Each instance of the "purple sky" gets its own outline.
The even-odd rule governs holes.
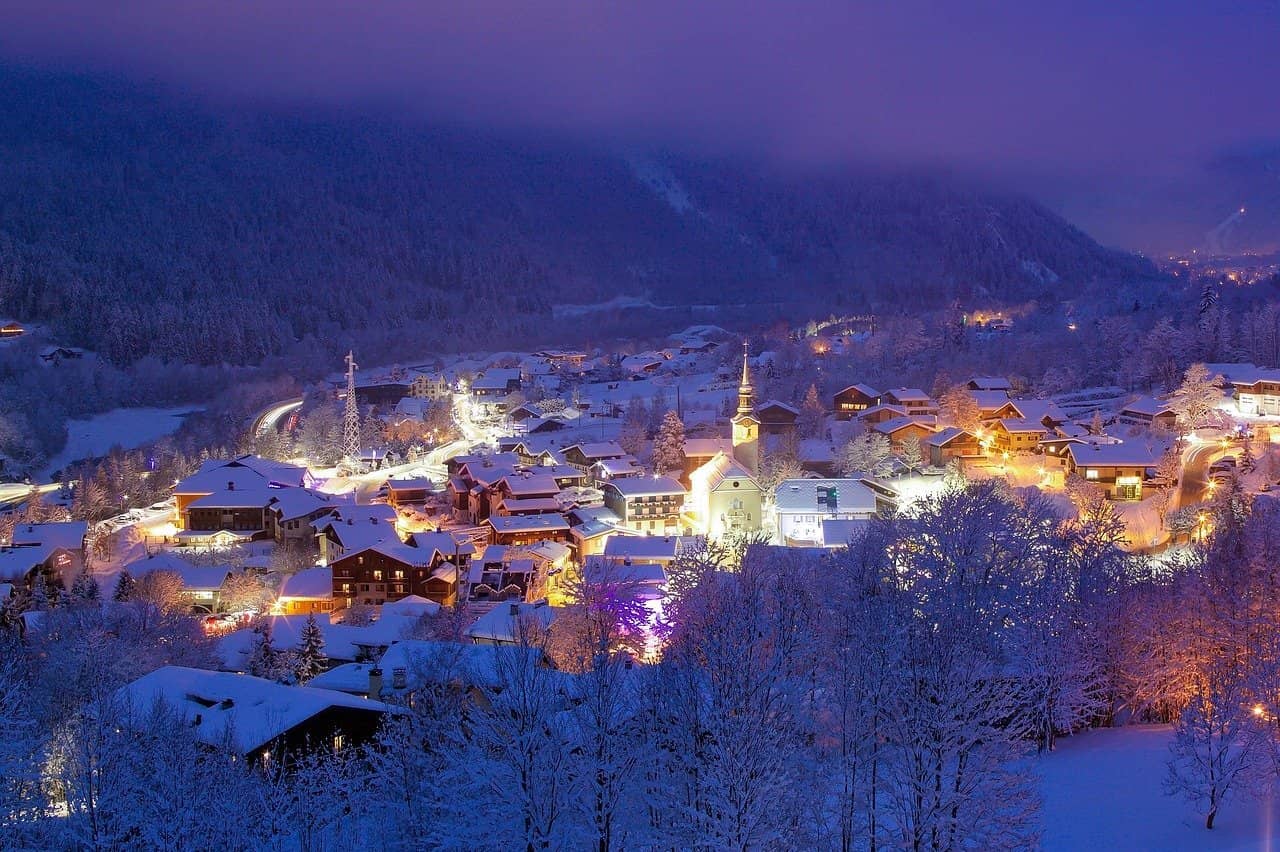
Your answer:
[[[318,0],[8,0],[0,6],[0,57],[145,75],[217,94],[340,103],[390,101],[439,120],[467,120],[500,127],[532,127],[626,140],[671,142],[808,163],[886,159],[898,163],[939,163],[1009,175],[1066,177],[1128,171],[1175,174],[1188,163],[1229,146],[1280,138],[1280,0],[1155,0],[1151,2],[923,0],[751,2],[747,0],[522,0],[393,0],[389,2]]]

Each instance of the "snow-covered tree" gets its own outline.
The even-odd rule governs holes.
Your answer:
[[[886,436],[871,429],[847,442],[842,459],[842,469],[846,476],[859,474],[873,476],[884,476],[892,471],[893,454],[890,439]]]
[[[1220,387],[1221,377],[1212,374],[1203,363],[1196,363],[1188,367],[1184,374],[1182,383],[1171,402],[1180,424],[1184,429],[1193,430],[1209,424],[1221,395]]]
[[[822,438],[824,422],[826,417],[826,408],[819,395],[816,384],[810,384],[801,406],[800,415],[797,421],[797,426],[800,436],[804,438]]]
[[[1229,677],[1222,681],[1211,681],[1207,694],[1194,696],[1179,716],[1170,750],[1166,788],[1170,794],[1181,794],[1200,808],[1205,816],[1205,828],[1212,829],[1225,800],[1246,780],[1261,758],[1259,719],[1243,704],[1247,696],[1236,679]]]
[[[308,617],[300,633],[299,645],[294,656],[294,672],[298,683],[305,684],[325,670],[328,660],[324,650],[324,638],[313,612]]]
[[[977,428],[980,422],[981,411],[978,402],[968,388],[962,385],[955,385],[947,390],[939,400],[939,412],[943,422],[971,431]]]
[[[899,459],[909,472],[916,472],[926,464],[927,458],[923,450],[922,441],[912,438],[908,438],[903,445],[903,449]]]
[[[69,594],[71,602],[75,604],[97,604],[101,596],[101,591],[91,572],[86,569],[80,572],[73,581]]]
[[[683,424],[675,410],[668,410],[664,416],[653,445],[652,459],[655,473],[665,474],[682,471],[685,462],[684,449],[685,436]]]
[[[276,649],[273,645],[273,632],[272,623],[269,618],[264,618],[254,628],[254,638],[252,648],[246,663],[246,669],[249,674],[272,680],[277,680],[289,673],[290,667],[287,652]]]

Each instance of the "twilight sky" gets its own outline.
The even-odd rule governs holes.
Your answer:
[[[180,0],[8,0],[0,6],[0,58],[144,76],[224,97],[390,105],[437,120],[463,120],[506,129],[539,128],[589,137],[682,145],[713,152],[741,152],[805,164],[853,161],[942,164],[1014,178],[1066,180],[1135,173],[1171,177],[1222,149],[1280,140],[1280,0],[950,0],[789,0],[780,3],[743,0],[450,0]]]

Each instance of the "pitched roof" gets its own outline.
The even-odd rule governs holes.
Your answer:
[[[133,726],[145,726],[155,705],[160,702],[183,719],[201,742],[216,747],[228,743],[238,754],[249,754],[318,714],[335,707],[381,714],[391,709],[385,704],[329,690],[285,685],[257,677],[178,666],[164,666],[119,689],[113,698]]]
[[[1001,428],[1010,433],[1022,433],[1033,432],[1042,433],[1047,431],[1043,423],[1037,420],[1033,420],[1017,418],[1006,418],[998,421]]]
[[[858,511],[875,512],[877,508],[875,492],[859,480],[847,478],[826,479],[791,479],[782,481],[774,490],[775,509],[785,512],[807,512],[830,511],[827,505],[818,503],[819,489],[835,489],[837,500],[836,510],[842,512]]]
[[[967,430],[957,427],[949,427],[940,431],[926,441],[930,446],[943,447],[952,441],[963,436],[967,436],[972,440],[977,440],[976,436]]]
[[[559,613],[559,608],[549,606],[544,600],[534,603],[501,603],[480,617],[465,631],[465,635],[472,640],[483,640],[493,642],[513,642],[517,639],[521,624],[526,621],[544,629],[552,623]]]
[[[602,486],[602,490],[613,489],[624,497],[655,496],[676,494],[683,495],[687,493],[683,485],[673,478],[668,476],[639,476],[612,480]]]
[[[678,536],[631,536],[615,535],[605,543],[604,558],[631,559],[635,560],[674,559],[680,551],[682,539]]]
[[[279,589],[278,597],[283,598],[308,599],[331,599],[333,590],[332,569],[328,567],[313,567],[301,570],[291,574],[283,575]]]
[[[500,534],[511,534],[523,532],[536,532],[540,531],[555,532],[565,531],[569,530],[569,524],[561,514],[544,513],[531,515],[491,516],[484,521]]]
[[[917,426],[930,431],[935,431],[936,427],[933,423],[928,422],[917,416],[901,416],[873,425],[874,430],[890,436],[895,433],[911,426]]]
[[[1068,445],[1067,450],[1077,466],[1103,466],[1152,467],[1158,464],[1163,451],[1142,442],[1124,442],[1126,443],[1102,444],[1077,443]]]
[[[836,396],[842,395],[850,391],[856,391],[866,397],[873,399],[877,398],[881,396],[881,392],[866,384],[862,383],[858,383],[849,386],[838,392]]]

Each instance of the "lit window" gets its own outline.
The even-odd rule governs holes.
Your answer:
[[[1090,480],[1094,480],[1098,479],[1098,469],[1086,469],[1086,479]]]

